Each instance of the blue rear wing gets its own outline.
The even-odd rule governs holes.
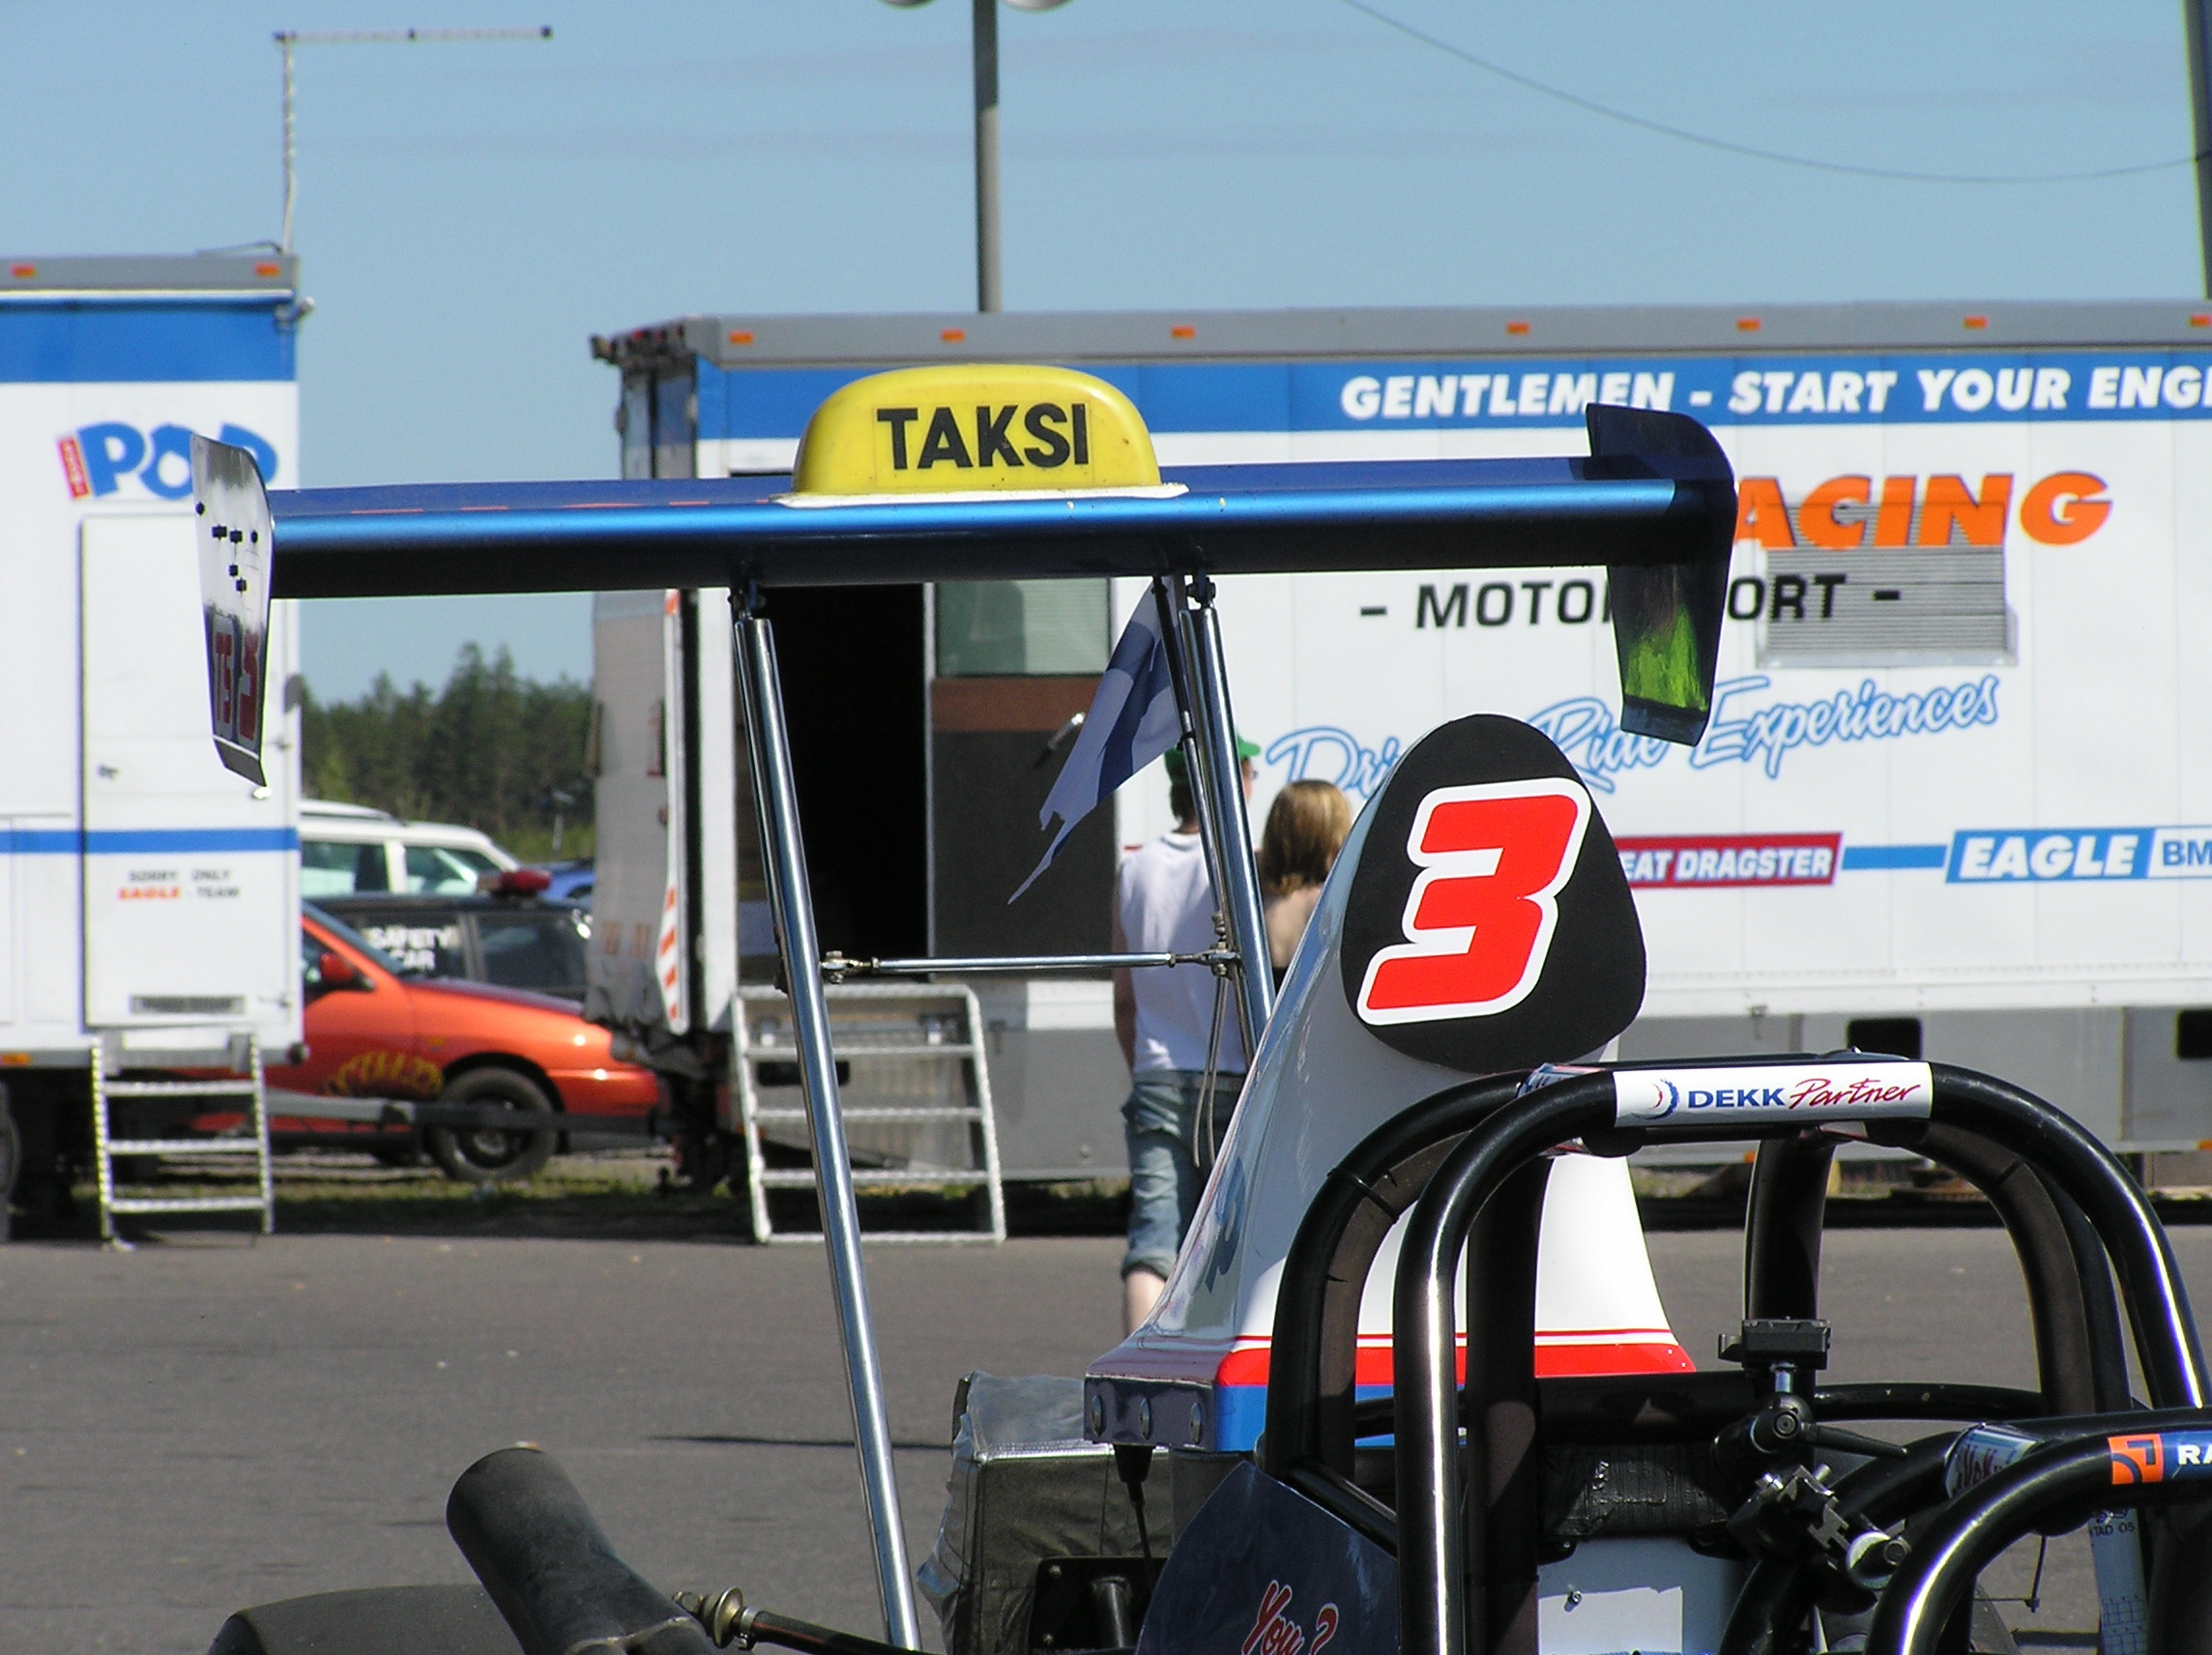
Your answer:
[[[789,478],[409,485],[273,492],[275,595],[285,598],[727,586],[736,589],[989,579],[1607,566],[1622,669],[1625,728],[1674,740],[1695,740],[1708,714],[1736,508],[1732,468],[1708,430],[1687,416],[1591,404],[1589,457],[1265,464],[1163,469],[1163,490],[1105,495],[792,501]]]

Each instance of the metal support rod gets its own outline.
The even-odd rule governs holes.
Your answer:
[[[1225,655],[1211,579],[1201,574],[1191,585],[1197,607],[1189,612],[1192,670],[1198,691],[1196,711],[1204,719],[1213,804],[1219,818],[1215,831],[1227,883],[1220,898],[1227,915],[1231,944],[1242,961],[1238,974],[1249,1061],[1274,1007],[1274,978],[1242,782],[1242,762],[1237,753]]]
[[[978,312],[993,313],[1002,309],[999,150],[998,0],[973,0],[973,44],[975,97],[975,160]]]
[[[1186,603],[1184,576],[1155,576],[1151,587],[1181,730],[1180,742],[1185,779],[1197,816],[1202,848],[1213,899],[1217,947],[1231,949],[1234,936],[1222,894],[1228,886],[1218,815],[1212,797],[1212,771],[1205,754],[1207,725],[1200,709],[1200,693],[1192,664],[1192,639]],[[1237,996],[1239,1027],[1243,1030],[1247,1063],[1259,1031],[1249,1025],[1242,995]]]
[[[761,833],[764,870],[790,999],[794,1037],[810,1131],[825,1241],[831,1274],[887,1638],[909,1650],[921,1648],[912,1591],[880,1362],[871,1319],[847,1137],[844,1128],[830,1031],[772,632],[748,599],[736,624],[747,745]]]
[[[1220,949],[1195,953],[1101,953],[1060,955],[908,958],[874,959],[850,958],[834,952],[823,957],[822,969],[826,977],[836,981],[848,975],[916,976],[936,973],[967,975],[1001,973],[1039,973],[1055,972],[1090,972],[1199,965],[1227,971],[1239,964],[1237,954]]]

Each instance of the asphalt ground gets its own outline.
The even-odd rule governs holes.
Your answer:
[[[755,1247],[713,1236],[676,1240],[412,1234],[181,1235],[123,1254],[73,1241],[0,1247],[0,1650],[199,1652],[233,1607],[341,1586],[469,1578],[442,1524],[446,1490],[474,1457],[519,1439],[558,1453],[631,1563],[668,1588],[742,1584],[752,1601],[810,1619],[872,1631],[877,1615],[825,1264],[819,1246]],[[926,1554],[942,1502],[951,1395],[962,1373],[1074,1373],[1116,1339],[1117,1243],[1092,1237],[1018,1239],[996,1248],[870,1248],[868,1262],[914,1559]],[[2033,1370],[2019,1276],[1997,1232],[1939,1230],[1848,1232],[1828,1237],[1826,1282],[1839,1379],[1948,1377],[2030,1385]],[[1719,1233],[1654,1235],[1650,1247],[1676,1332],[1703,1364],[1737,1311],[1737,1237]],[[2040,1613],[2007,1603],[2007,1617],[2052,1644],[2095,1624],[2084,1556],[2078,1540],[2054,1544]],[[2199,1301],[2212,1300],[2212,1234],[2192,1227],[2173,1238]],[[1999,1593],[2018,1595],[2029,1576],[2024,1556],[1994,1576]]]

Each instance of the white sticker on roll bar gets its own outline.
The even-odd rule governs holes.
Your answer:
[[[1932,1072],[1925,1062],[1846,1060],[1829,1063],[1621,1070],[1614,1071],[1617,1126],[1713,1127],[1784,1121],[1808,1124],[1929,1117],[1933,1100]]]

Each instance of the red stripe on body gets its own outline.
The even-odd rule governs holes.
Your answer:
[[[1641,1338],[1607,1337],[1621,1330],[1599,1330],[1570,1335],[1539,1335],[1534,1370],[1539,1378],[1696,1372],[1696,1363],[1669,1332]],[[1231,1351],[1217,1368],[1216,1384],[1265,1386],[1269,1373],[1269,1347],[1256,1343]],[[1387,1387],[1393,1383],[1393,1355],[1388,1343],[1361,1344],[1355,1355],[1355,1384]],[[1458,1378],[1463,1384],[1467,1374],[1464,1343],[1458,1352]],[[1573,1343],[1542,1343],[1545,1338],[1571,1338]]]

